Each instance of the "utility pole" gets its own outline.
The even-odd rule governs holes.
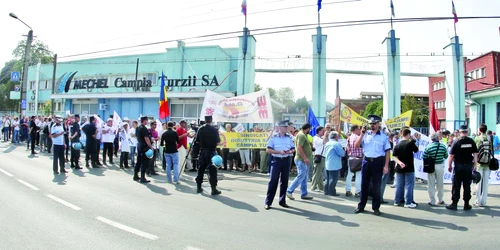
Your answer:
[[[57,61],[57,54],[54,55],[53,66],[53,74],[52,81],[51,94],[52,95],[56,92],[54,91],[55,87],[56,79]],[[54,99],[51,95],[50,103],[51,103],[51,116],[54,116],[54,108],[55,110],[54,103]]]
[[[21,115],[24,116],[26,115],[26,107],[27,105],[26,94],[28,83],[28,70],[31,57],[31,45],[33,38],[33,32],[31,29],[28,33],[26,45],[25,50],[24,62],[23,73],[23,80],[21,86]],[[24,106],[23,104],[24,101]]]

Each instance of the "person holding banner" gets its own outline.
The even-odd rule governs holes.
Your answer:
[[[381,214],[379,209],[381,202],[380,191],[382,175],[388,173],[388,168],[390,157],[390,152],[391,148],[386,134],[382,133],[379,128],[382,120],[379,116],[373,115],[368,116],[371,131],[367,131],[366,125],[361,129],[361,135],[356,142],[355,148],[362,148],[363,150],[364,158],[362,164],[362,174],[361,197],[357,207],[354,212],[356,214],[364,212],[368,198],[370,183],[371,181],[373,183],[372,196],[372,208],[375,215],[380,216]]]
[[[464,203],[464,210],[470,210],[473,208],[469,203],[471,196],[471,189],[470,189],[472,178],[472,172],[477,170],[478,149],[475,142],[467,136],[468,134],[468,129],[467,125],[460,125],[460,137],[453,144],[451,148],[448,160],[448,171],[453,172],[452,189],[452,204],[446,206],[447,209],[452,210],[457,210],[457,205],[460,198],[460,191],[462,184],[464,191],[463,195]],[[454,163],[454,168],[452,168],[452,163]]]
[[[279,205],[285,208],[289,207],[286,202],[286,196],[288,184],[291,161],[291,157],[295,150],[295,146],[291,135],[287,134],[288,130],[288,121],[283,121],[277,124],[278,129],[278,133],[273,133],[268,142],[266,152],[271,155],[270,180],[268,184],[267,192],[264,209],[268,210],[270,209],[275,197],[279,180],[280,182],[280,186]]]

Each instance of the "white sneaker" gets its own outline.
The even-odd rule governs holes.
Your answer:
[[[288,193],[287,191],[286,196],[291,200],[295,200],[295,198],[294,198],[292,193]]]
[[[406,203],[404,206],[406,208],[415,208],[418,206],[416,204],[412,203],[407,205]]]
[[[175,181],[172,183],[176,185],[180,184],[179,181]]]

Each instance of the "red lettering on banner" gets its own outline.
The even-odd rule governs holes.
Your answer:
[[[263,107],[267,106],[267,101],[265,96],[261,96],[257,98],[257,101],[258,107]]]

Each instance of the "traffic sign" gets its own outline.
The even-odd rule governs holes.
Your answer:
[[[20,72],[14,71],[16,72],[11,72],[11,81],[14,82],[19,82],[20,80]]]

